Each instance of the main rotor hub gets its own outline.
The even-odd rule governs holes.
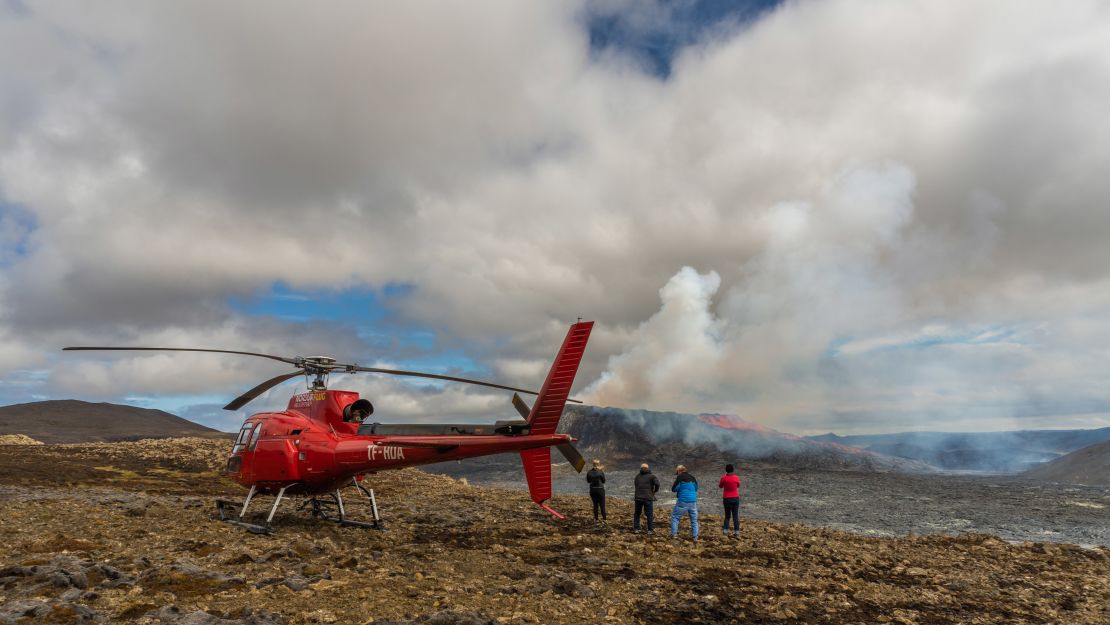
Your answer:
[[[325,356],[316,356],[314,357],[297,357],[293,359],[294,364],[303,368],[310,390],[317,391],[326,390],[328,375],[333,369],[337,368],[335,365],[336,361],[334,358]]]

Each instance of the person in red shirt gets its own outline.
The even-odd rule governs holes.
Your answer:
[[[730,516],[733,522],[733,531],[730,536],[739,538],[739,488],[741,480],[734,472],[733,464],[727,464],[725,468],[726,473],[719,479],[719,488],[723,489],[723,501],[725,514],[722,532],[726,536],[730,535],[728,528]]]

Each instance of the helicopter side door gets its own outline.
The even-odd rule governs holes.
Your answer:
[[[256,421],[246,421],[241,428],[230,453],[227,468],[229,474],[244,482],[251,480],[253,473],[253,453],[261,431],[261,423]]]

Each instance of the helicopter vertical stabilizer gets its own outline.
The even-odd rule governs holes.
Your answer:
[[[556,430],[593,326],[593,321],[577,323],[571,326],[527,419],[533,434],[553,434]]]
[[[554,434],[556,430],[593,326],[593,322],[580,322],[571,326],[532,408],[527,418],[532,434]],[[551,456],[549,447],[524,450],[520,453],[531,497],[534,502],[558,518],[565,517],[543,503],[552,497],[551,466]]]

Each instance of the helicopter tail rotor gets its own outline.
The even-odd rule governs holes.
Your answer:
[[[555,446],[559,451],[570,464],[575,468],[576,472],[581,473],[585,465],[585,460],[578,450],[570,443],[565,443]],[[513,406],[524,419],[528,419],[531,409],[519,394],[514,393],[512,400]]]

